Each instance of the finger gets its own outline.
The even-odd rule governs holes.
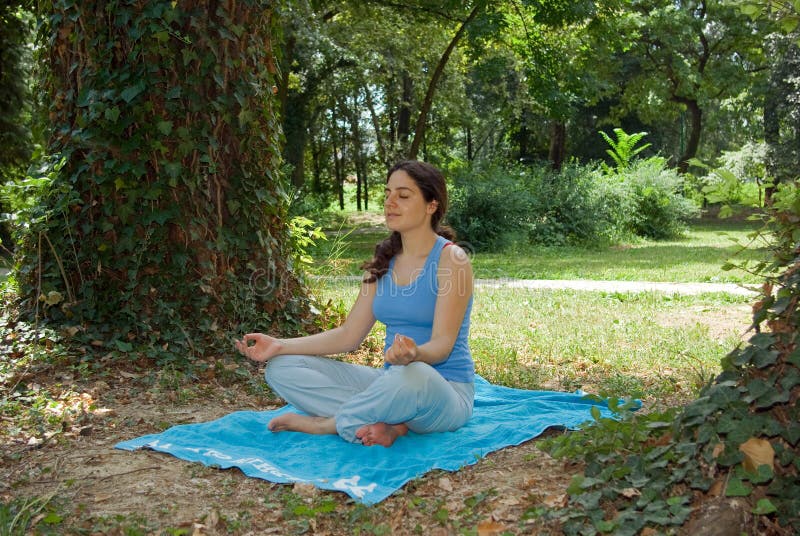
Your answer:
[[[403,353],[407,352],[408,348],[406,341],[406,337],[403,336],[397,333],[396,338],[396,343],[401,353]]]

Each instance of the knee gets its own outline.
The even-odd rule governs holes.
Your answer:
[[[402,382],[405,387],[418,391],[424,390],[432,374],[434,375],[438,374],[432,366],[423,362],[413,362],[403,367],[398,367],[401,373]]]
[[[299,356],[291,355],[280,355],[268,360],[266,363],[264,374],[266,382],[271,385],[283,383],[286,378],[290,376],[290,371],[296,369]]]

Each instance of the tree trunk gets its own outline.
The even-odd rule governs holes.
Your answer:
[[[561,170],[566,153],[566,125],[560,121],[552,121],[550,128],[550,135],[549,158],[552,169],[557,171]]]
[[[767,186],[764,193],[764,204],[771,207],[772,196],[775,190],[775,182],[779,180],[780,171],[780,167],[778,163],[778,156],[780,145],[780,129],[778,107],[778,99],[775,94],[775,88],[769,87],[764,101],[763,110],[763,117],[764,139],[767,147],[766,162],[765,162],[767,174],[774,182]]]
[[[365,101],[368,108],[375,133],[375,136],[380,160],[389,168],[392,164],[388,156],[388,152],[382,135],[379,118],[375,108],[372,94],[367,85],[363,85],[363,89],[365,93]]]
[[[402,76],[402,90],[397,121],[397,128],[396,132],[397,140],[400,146],[405,146],[408,140],[410,134],[411,114],[411,105],[413,101],[413,80],[407,71],[403,71]]]
[[[49,171],[55,177],[49,194],[38,201],[50,216],[34,223],[25,238],[20,276],[23,306],[54,321],[79,326],[93,337],[119,340],[118,349],[140,340],[153,353],[173,352],[186,359],[195,349],[193,340],[230,340],[231,334],[262,329],[283,330],[291,317],[299,329],[307,310],[303,289],[292,271],[286,208],[278,178],[280,128],[275,109],[272,7],[268,1],[241,2],[208,0],[125,4],[100,0],[95,1],[46,4],[50,44],[45,83],[53,134],[47,149],[55,157]],[[52,297],[42,304],[40,296]]]
[[[470,13],[461,25],[438,62],[430,81],[427,90],[415,127],[414,137],[407,154],[408,158],[412,159],[416,158],[424,138],[428,114],[432,106],[435,90],[453,51],[464,34],[467,26],[478,14],[483,6],[483,1],[477,1]]]
[[[309,113],[308,106],[309,98],[306,93],[291,93],[287,96],[286,105],[283,110],[283,129],[285,141],[283,153],[284,160],[291,168],[291,183],[297,189],[302,188],[304,184],[305,170],[304,165],[305,151],[308,139],[308,121]]]
[[[693,99],[674,97],[673,100],[685,105],[689,114],[690,131],[687,143],[683,153],[679,158],[677,168],[679,172],[684,173],[688,171],[689,165],[688,161],[696,156],[699,145],[702,128],[702,111],[697,101]]]
[[[338,116],[334,113],[331,124],[333,155],[334,172],[336,181],[339,206],[340,210],[344,210],[344,186],[346,173],[345,170],[345,147],[344,136],[338,126]]]

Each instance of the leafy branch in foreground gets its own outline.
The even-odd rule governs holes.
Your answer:
[[[794,182],[780,186],[765,227],[774,242],[773,261],[762,268],[767,277],[760,300],[754,305],[753,336],[722,359],[723,373],[703,389],[698,398],[684,408],[657,415],[633,416],[621,422],[602,419],[583,433],[557,437],[544,446],[554,455],[581,458],[587,463],[584,473],[572,482],[568,507],[555,513],[567,534],[636,534],[648,528],[672,533],[687,522],[695,528],[709,522],[705,517],[711,506],[730,498],[735,503],[726,518],[737,531],[748,524],[755,534],[793,534],[800,530],[800,454],[800,349],[798,345],[798,301],[800,297],[800,244],[797,239],[800,220],[800,192]]]

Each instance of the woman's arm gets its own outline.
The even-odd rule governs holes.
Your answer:
[[[278,339],[259,333],[246,334],[241,341],[236,341],[235,346],[242,354],[255,361],[265,361],[275,356],[287,354],[326,355],[345,353],[356,349],[370,331],[375,322],[372,307],[376,287],[376,283],[362,283],[361,290],[345,322],[340,326],[320,333],[298,338],[286,339]]]
[[[445,360],[452,351],[465,315],[473,290],[473,274],[469,258],[462,248],[454,245],[445,248],[441,254],[437,276],[439,291],[435,307],[431,340],[419,346],[413,340],[402,335],[397,336],[386,353],[386,361],[395,365],[404,365],[414,361],[422,361],[432,365]]]

